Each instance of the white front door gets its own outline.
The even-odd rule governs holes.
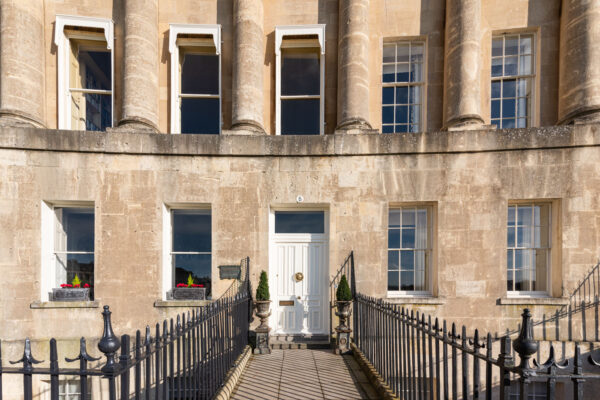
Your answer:
[[[288,219],[283,229],[272,229],[272,235],[270,261],[270,285],[272,289],[273,311],[271,322],[275,334],[326,334],[328,325],[327,300],[328,252],[327,236],[325,232],[325,221],[318,222],[318,218],[324,218],[324,212],[320,211],[312,214],[303,215],[306,211],[290,212],[283,216]],[[317,226],[310,226],[310,219],[317,221]],[[293,226],[298,220],[300,226]],[[280,217],[276,211],[274,218]]]

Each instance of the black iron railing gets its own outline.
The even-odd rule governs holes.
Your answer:
[[[600,342],[600,261],[594,267],[589,270],[583,280],[579,281],[575,289],[568,299],[568,304],[556,309],[551,315],[544,314],[539,320],[534,323],[534,333],[537,340],[592,342]],[[520,332],[520,327],[506,333],[511,336],[515,336]]]
[[[106,360],[89,368],[88,363],[101,360],[88,355],[85,338],[81,338],[79,355],[74,358],[64,358],[67,363],[79,361],[79,368],[60,368],[56,339],[51,339],[49,343],[49,365],[37,368],[36,364],[43,363],[32,356],[30,340],[26,338],[22,359],[10,362],[23,366],[2,368],[2,357],[0,352],[0,400],[3,399],[2,384],[5,374],[22,376],[22,394],[17,397],[31,400],[36,392],[49,391],[51,400],[59,400],[59,383],[62,378],[78,378],[82,399],[89,399],[88,378],[93,377],[107,381],[107,387],[102,390],[102,397],[110,400],[123,399],[211,399],[219,389],[228,372],[248,343],[248,333],[251,300],[247,283],[239,286],[236,294],[218,300],[207,306],[179,315],[174,319],[156,324],[153,331],[147,325],[144,336],[138,329],[133,342],[129,335],[122,335],[119,340],[113,331],[109,306],[103,306],[104,331],[98,346]],[[34,378],[37,385],[46,385],[46,389],[33,386]],[[40,381],[47,380],[48,384]]]
[[[600,366],[591,353],[584,358],[579,344],[574,343],[573,356],[563,362],[557,362],[552,344],[548,347],[546,363],[541,364],[530,358],[538,351],[538,344],[533,338],[533,326],[529,309],[523,312],[521,330],[518,337],[512,341],[507,335],[495,343],[490,334],[482,337],[476,328],[470,337],[465,326],[458,327],[413,311],[408,311],[393,304],[377,299],[357,294],[355,298],[355,317],[354,342],[379,373],[395,395],[404,399],[504,399],[529,399],[528,394],[541,384],[547,399],[563,398],[556,394],[557,385],[572,385],[568,391],[574,400],[594,399],[594,392],[584,398],[584,387],[591,382],[600,383]]]

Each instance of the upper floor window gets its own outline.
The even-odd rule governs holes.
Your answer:
[[[220,25],[204,25],[170,24],[171,79],[171,133],[219,134],[221,130],[221,66]]]
[[[49,292],[54,288],[59,288],[63,285],[71,284],[77,275],[82,287],[89,285],[92,289],[89,294],[93,295],[94,277],[95,219],[93,206],[87,204],[81,205],[59,205],[43,203],[42,212],[42,300],[50,300]]]
[[[290,135],[324,134],[324,43],[325,25],[307,25],[305,26],[288,26],[276,27],[276,114],[277,118],[276,127],[276,134]]]
[[[187,285],[189,277],[193,280],[193,284],[205,288],[205,296],[209,296],[211,292],[212,260],[211,251],[212,243],[211,210],[203,208],[166,209],[166,226],[164,239],[165,255],[165,267],[163,275],[165,294],[178,285]]]
[[[514,204],[508,206],[507,231],[507,291],[522,294],[548,293],[548,282],[549,278],[551,245],[550,241],[551,207],[550,203],[532,203],[528,204]]]
[[[85,17],[64,16],[58,15],[56,19],[56,26],[55,43],[58,49],[58,121],[59,129],[102,131],[113,125],[113,91],[114,87],[113,76],[114,66],[112,49],[113,35],[113,25],[112,21],[104,19]]]
[[[395,43],[384,43],[383,49],[382,98],[382,133],[419,132],[423,130],[423,103],[425,83],[424,78],[425,43],[421,41],[403,41]]]
[[[534,34],[507,34],[499,36],[494,36],[492,40],[491,87],[491,123],[501,128],[523,128],[531,126],[532,122],[533,98],[535,78]]]
[[[431,294],[431,274],[430,270],[431,258],[431,207],[425,206],[423,207],[406,207],[390,209],[388,227],[388,293],[393,294]]]

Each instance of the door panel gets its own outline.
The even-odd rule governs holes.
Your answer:
[[[277,309],[276,333],[287,334],[294,334],[307,333],[312,334],[325,333],[326,304],[325,297],[327,245],[324,240],[314,241],[285,241],[282,235],[276,235],[274,242],[276,258],[273,267],[276,272],[275,277],[277,284],[277,297],[274,302]],[[304,279],[296,281],[296,273],[302,273]]]

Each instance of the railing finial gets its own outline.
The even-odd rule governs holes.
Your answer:
[[[44,361],[39,361],[34,358],[32,354],[31,349],[30,339],[26,338],[24,346],[24,352],[22,358],[16,361],[8,361],[12,364],[16,364],[22,362],[23,362],[23,370],[26,372],[30,372],[33,368],[33,364],[38,364]]]
[[[100,370],[104,373],[112,373],[118,370],[119,366],[115,361],[116,352],[120,349],[120,342],[114,333],[111,322],[111,313],[108,306],[106,304],[102,313],[104,322],[104,328],[102,337],[98,345],[99,350],[104,353],[107,359],[106,365]]]
[[[528,308],[525,308],[522,315],[522,321],[520,333],[518,337],[513,342],[514,349],[519,354],[521,361],[519,367],[526,370],[531,369],[529,365],[529,360],[534,353],[538,350],[538,344],[533,337],[533,325],[530,312]]]

